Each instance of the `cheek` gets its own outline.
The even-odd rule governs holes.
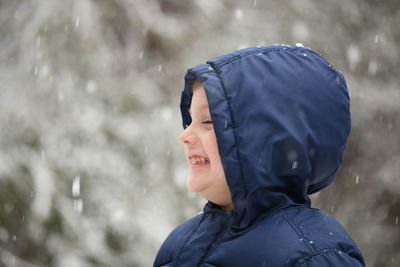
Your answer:
[[[214,177],[214,179],[218,179],[221,180],[225,179],[224,171],[220,156],[218,150],[217,146],[216,146],[211,149],[210,150],[209,159],[210,159],[212,174]]]
[[[210,131],[205,137],[203,140],[204,149],[205,149],[208,156],[212,161],[220,161],[220,156],[218,151],[218,147],[215,135],[213,131]]]

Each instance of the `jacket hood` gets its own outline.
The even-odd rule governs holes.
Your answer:
[[[276,45],[265,47],[253,47],[239,50],[210,60],[203,64],[190,68],[185,76],[185,84],[180,104],[184,128],[192,121],[188,112],[191,102],[193,82],[198,79],[205,89],[222,163],[235,207],[233,212],[238,219],[236,227],[241,229],[246,228],[262,216],[281,208],[297,205],[310,205],[308,195],[317,192],[330,184],[338,171],[347,139],[350,132],[350,117],[348,89],[343,75],[332,66],[320,55],[306,47]]]

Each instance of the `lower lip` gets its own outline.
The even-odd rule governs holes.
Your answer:
[[[209,163],[207,163],[205,164],[191,165],[190,164],[191,169],[198,169],[206,167],[210,166],[209,165]]]

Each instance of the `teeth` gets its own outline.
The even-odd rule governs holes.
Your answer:
[[[192,157],[190,160],[191,164],[197,164],[199,163],[204,164],[208,162],[209,161],[205,158],[201,157]]]

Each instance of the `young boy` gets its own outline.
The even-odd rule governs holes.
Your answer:
[[[310,266],[314,267],[333,266],[366,266],[361,253],[354,242],[339,223],[325,212],[312,208],[308,195],[319,191],[330,184],[338,171],[350,129],[349,95],[344,77],[322,57],[308,48],[275,45],[267,47],[256,47],[239,50],[210,60],[206,63],[189,69],[185,77],[185,87],[182,94],[181,107],[184,130],[180,136],[190,168],[187,185],[189,189],[200,194],[208,200],[203,212],[180,225],[169,235],[158,254],[153,266],[224,266],[228,267],[243,266]]]

